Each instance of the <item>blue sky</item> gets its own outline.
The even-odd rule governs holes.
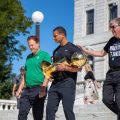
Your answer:
[[[40,25],[40,43],[41,49],[47,52],[51,55],[52,55],[53,50],[59,45],[55,43],[52,36],[52,30],[57,26],[61,26],[65,27],[65,28],[67,32],[67,37],[70,42],[74,41],[73,40],[73,36],[74,20],[74,0],[21,0],[23,6],[25,10],[25,15],[29,17],[31,17],[33,12],[37,11],[41,11],[44,15],[44,19],[42,23]],[[19,74],[19,71],[20,67],[25,65],[25,60],[27,56],[30,52],[30,51],[27,44],[26,40],[29,35],[34,35],[35,33],[35,25],[34,23],[30,29],[29,28],[30,34],[26,35],[27,36],[22,36],[18,37],[21,43],[25,45],[27,48],[27,49],[23,54],[23,59],[17,60],[14,61],[14,64],[12,72],[15,73]]]

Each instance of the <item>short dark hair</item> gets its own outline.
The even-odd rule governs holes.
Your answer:
[[[59,26],[55,28],[54,27],[53,32],[57,31],[61,34],[65,34],[63,35],[67,36],[65,28],[61,26]]]
[[[39,38],[36,36],[32,36],[34,35],[30,36],[27,38],[27,42],[28,41],[32,39],[37,43],[39,43]]]
[[[20,71],[24,71],[25,69],[24,65],[23,67],[22,65],[20,68]]]

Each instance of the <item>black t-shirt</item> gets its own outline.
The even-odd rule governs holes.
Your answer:
[[[111,69],[115,69],[119,68],[120,70],[120,39],[118,39],[114,37],[112,37],[108,42],[104,48],[104,50],[108,53],[109,57],[109,65]]]
[[[13,80],[13,84],[19,85],[21,81],[21,75],[16,76]]]
[[[90,79],[92,79],[94,82],[95,78],[94,75],[92,71],[88,71],[85,76],[84,78],[85,80]]]
[[[22,80],[21,75],[16,76],[13,80],[13,84],[16,84],[16,89],[18,89],[21,82],[21,78]]]
[[[71,59],[71,56],[76,52],[81,53],[81,51],[78,47],[73,44],[69,42],[67,44],[63,46],[59,46],[54,50],[53,55],[53,62],[58,62],[65,58],[67,61],[69,63]],[[53,73],[54,80],[53,84],[55,84],[59,82],[60,83],[61,82],[65,82],[67,78],[72,78],[76,83],[77,76],[77,72],[73,72],[63,71],[64,72],[57,71],[59,72],[54,72],[54,75]]]

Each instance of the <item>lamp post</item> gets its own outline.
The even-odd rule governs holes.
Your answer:
[[[43,13],[39,11],[34,11],[36,12],[33,12],[32,16],[32,20],[36,25],[36,35],[38,38],[40,43],[40,23],[43,21],[44,17]]]

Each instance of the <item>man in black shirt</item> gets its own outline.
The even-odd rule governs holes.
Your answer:
[[[13,96],[16,95],[16,92],[18,89],[22,79],[24,77],[25,71],[24,67],[23,65],[20,69],[20,74],[13,79],[13,83],[12,94]],[[18,110],[20,105],[19,102],[20,104],[20,99],[21,98],[17,97],[17,108]]]
[[[55,114],[58,109],[59,104],[62,99],[62,103],[66,119],[67,120],[75,120],[75,116],[73,110],[73,108],[75,97],[76,86],[77,72],[80,71],[80,68],[70,66],[63,64],[65,63],[56,64],[58,65],[56,67],[57,71],[53,73],[54,81],[53,81],[51,86],[49,90],[48,97],[48,101],[46,109],[46,120],[55,120]],[[56,27],[53,31],[53,37],[56,43],[57,43],[61,44],[54,50],[53,55],[53,62],[55,63],[59,63],[59,61],[60,61],[65,58],[67,60],[68,64],[70,60],[72,55],[76,52],[80,52],[81,54],[81,50],[77,47],[68,41],[66,37],[66,30],[62,27]]]
[[[118,115],[118,120],[120,120],[120,18],[116,18],[110,21],[110,28],[113,34],[113,36],[107,43],[103,49],[104,50],[99,51],[89,50],[84,47],[80,46],[79,47],[86,53],[90,55],[96,56],[98,57],[102,57],[106,55],[108,52],[109,60],[109,66],[110,68],[106,75],[106,79],[103,86],[103,103],[112,111],[116,114]]]

